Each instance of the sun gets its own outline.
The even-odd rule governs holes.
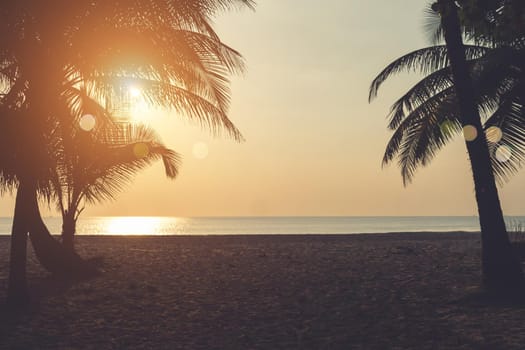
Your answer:
[[[128,89],[129,93],[132,98],[137,98],[142,96],[142,92],[141,88],[131,85]]]

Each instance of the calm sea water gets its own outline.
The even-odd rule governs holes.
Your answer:
[[[477,217],[436,217],[431,217],[209,217],[189,218],[167,217],[92,217],[80,218],[77,225],[77,234],[96,235],[183,235],[250,234],[345,234],[368,233],[405,232],[417,232],[424,231],[435,232],[458,231],[479,231],[478,221]],[[55,217],[43,218],[51,232],[57,235],[61,230],[61,218]],[[4,235],[9,233],[11,229],[11,218],[0,218],[0,234]],[[525,223],[525,216],[506,217],[509,228],[520,222]]]

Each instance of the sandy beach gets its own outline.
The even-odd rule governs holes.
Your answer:
[[[470,233],[397,233],[372,235],[302,236],[101,237],[79,236],[77,242],[79,253],[85,257],[103,257],[103,274],[95,279],[73,283],[65,283],[54,279],[39,267],[31,250],[28,266],[28,276],[33,302],[25,311],[12,315],[2,306],[0,345],[1,349],[523,349],[525,342],[525,307],[489,303],[477,297],[480,276],[479,235]],[[5,300],[8,263],[9,237],[0,237],[0,299]]]

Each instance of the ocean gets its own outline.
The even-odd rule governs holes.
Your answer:
[[[77,224],[77,233],[81,235],[228,235],[251,234],[348,234],[402,232],[418,232],[479,231],[478,218],[473,216],[383,217],[216,217],[196,217],[192,218],[172,217],[125,217],[81,217]],[[51,232],[58,235],[61,231],[61,217],[47,217],[43,219]],[[8,235],[11,230],[11,218],[0,218],[0,235]],[[525,216],[510,216],[506,218],[508,229],[512,230],[518,223],[525,223]]]

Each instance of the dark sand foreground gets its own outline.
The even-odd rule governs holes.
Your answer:
[[[32,251],[29,260],[29,281],[34,300],[30,308],[17,316],[7,315],[5,305],[1,310],[0,347],[10,349],[408,349],[525,349],[525,307],[490,303],[476,296],[479,279],[479,235],[466,233],[408,234],[324,236],[124,237],[78,237],[78,250],[84,257],[103,256],[105,273],[98,278],[68,285],[52,279],[37,265]],[[0,299],[5,300],[9,237],[0,237]]]

